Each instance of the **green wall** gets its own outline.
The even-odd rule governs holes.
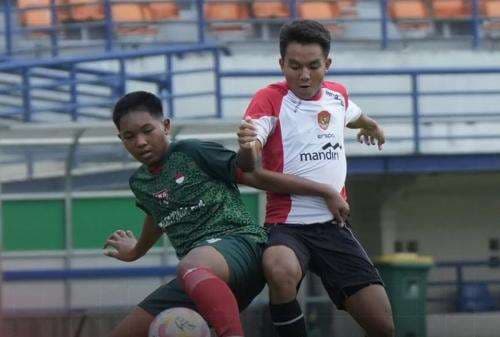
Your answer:
[[[2,201],[3,246],[5,251],[56,250],[61,250],[65,248],[65,211],[63,199],[40,199],[36,200],[12,200]],[[119,228],[132,230],[137,237],[140,233],[144,217],[144,213],[135,206],[134,197],[95,197],[93,198],[75,198],[72,202],[73,248],[78,249],[92,249],[101,248],[109,234]],[[259,217],[259,208],[258,193],[246,193],[241,195],[245,204],[256,221]],[[157,244],[161,246],[161,241]]]

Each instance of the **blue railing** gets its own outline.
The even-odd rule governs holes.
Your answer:
[[[434,267],[440,270],[445,269],[454,269],[454,276],[452,280],[434,281],[428,282],[428,286],[432,289],[440,289],[448,287],[453,287],[456,291],[456,295],[453,299],[446,296],[428,296],[427,300],[430,302],[446,303],[452,301],[455,306],[456,304],[458,310],[460,310],[461,302],[463,294],[463,290],[466,286],[473,285],[482,285],[485,289],[489,289],[490,287],[500,285],[500,262],[497,257],[489,260],[455,261],[437,262]],[[473,274],[471,270],[478,270],[478,268],[488,268],[492,271],[496,271],[496,277],[479,278],[475,277],[471,277]],[[485,303],[484,302],[490,301],[497,302],[492,295],[490,299],[487,298],[490,296],[489,291],[486,291],[485,295],[479,295],[483,297],[469,299],[471,300],[480,302],[482,307]],[[489,310],[499,307],[495,303]],[[467,273],[470,277],[465,276]],[[466,270],[471,272],[466,273]]]
[[[495,120],[500,122],[500,108],[493,111],[478,111],[456,112],[447,111],[433,112],[427,111],[422,106],[422,100],[429,97],[455,97],[459,98],[463,97],[486,96],[492,99],[491,104],[500,98],[500,88],[484,90],[471,88],[467,90],[456,90],[450,84],[450,88],[428,89],[422,88],[422,82],[426,76],[458,76],[491,74],[500,75],[500,68],[463,68],[459,69],[441,68],[407,68],[405,69],[389,69],[379,70],[375,69],[341,70],[335,70],[327,74],[342,82],[354,77],[370,79],[374,77],[382,79],[388,76],[394,76],[409,80],[410,84],[408,90],[402,89],[396,92],[388,90],[380,86],[369,91],[352,91],[351,96],[356,100],[367,98],[377,100],[390,100],[402,98],[411,101],[411,109],[409,113],[404,113],[396,106],[389,111],[374,112],[372,107],[368,106],[371,116],[389,123],[407,123],[412,125],[412,135],[407,137],[391,137],[391,141],[401,141],[412,140],[414,145],[413,152],[420,153],[422,140],[485,139],[500,139],[500,134],[496,132],[492,133],[481,133],[473,135],[423,135],[421,129],[423,124],[443,119],[449,122],[455,121],[476,122]],[[282,73],[278,71],[221,71],[219,75],[220,81],[231,78],[242,80],[252,78],[282,78]],[[242,99],[249,99],[254,93],[227,93],[223,90],[220,97],[223,102]],[[236,87],[244,89],[244,84]],[[224,111],[220,114],[224,116]]]
[[[139,51],[115,51],[95,56],[75,56],[67,57],[59,56],[44,60],[14,60],[0,64],[0,72],[15,76],[17,80],[0,83],[0,95],[7,95],[20,98],[20,104],[5,102],[0,109],[0,118],[20,119],[26,122],[34,121],[38,113],[47,112],[69,115],[71,120],[75,121],[85,117],[109,120],[109,111],[115,101],[129,90],[128,85],[130,81],[137,81],[154,86],[164,101],[168,116],[175,117],[174,100],[196,96],[211,96],[220,97],[218,81],[212,85],[213,90],[174,94],[174,77],[189,74],[207,73],[212,75],[218,71],[220,47],[215,44],[206,43],[202,44],[146,49],[145,47]],[[180,58],[189,53],[212,55],[212,66],[196,66],[191,69],[175,69],[172,65],[174,58]],[[136,59],[147,59],[148,57],[163,58],[164,67],[148,74],[138,73],[129,67],[127,62]],[[61,95],[56,98],[39,97],[36,90],[50,90]],[[213,114],[218,117],[220,99],[212,109],[204,105],[206,111],[217,111]],[[111,63],[101,70],[91,64],[103,61]],[[80,87],[93,86],[95,90],[87,92]],[[94,113],[91,109],[102,109],[102,113]],[[102,89],[106,89],[108,93],[101,93]]]
[[[164,277],[175,276],[176,270],[175,266],[146,266],[142,267],[100,268],[51,269],[17,270],[3,271],[3,281],[9,283],[16,282],[63,281],[97,279],[143,278],[154,277]],[[456,298],[428,296],[427,301],[432,302],[447,302],[459,300],[460,291],[465,285],[472,284],[484,284],[488,286],[500,285],[500,277],[496,278],[489,277],[482,279],[467,279],[465,276],[465,269],[482,268],[486,267],[496,271],[500,271],[500,262],[496,259],[489,260],[465,261],[453,261],[439,262],[435,263],[434,268],[439,269],[446,269],[451,268],[455,270],[455,276],[453,280],[431,281],[427,284],[429,288],[433,288],[454,287],[457,292]]]
[[[62,20],[60,12],[71,10],[83,4],[59,4],[55,0],[51,0],[50,6],[34,6],[19,8],[15,5],[15,0],[4,0],[3,5],[3,14],[4,26],[1,32],[4,42],[4,49],[0,56],[8,58],[21,54],[35,54],[32,47],[23,48],[18,41],[40,41],[46,39],[49,51],[52,56],[60,55],[63,49],[97,47],[107,51],[113,50],[128,42],[120,37],[120,27],[136,27],[141,26],[158,27],[175,24],[180,35],[191,35],[181,42],[202,43],[207,42],[213,24],[234,23],[234,20],[221,20],[206,17],[204,11],[206,0],[152,0],[148,3],[173,3],[190,13],[189,18],[181,17],[129,22],[119,22],[113,18],[113,6],[121,4],[143,4],[145,2],[101,0],[95,0],[95,4],[103,7],[99,17],[89,21],[67,19]],[[336,40],[371,41],[379,44],[382,49],[388,48],[392,42],[410,39],[392,29],[400,23],[419,23],[424,19],[399,19],[393,24],[388,8],[389,0],[367,1],[359,1],[359,3],[366,3],[375,8],[365,16],[341,16],[321,21],[327,24],[346,26],[357,24],[369,24],[370,37],[355,34],[348,37],[336,36]],[[466,37],[470,39],[472,48],[478,48],[489,33],[485,29],[485,23],[498,23],[500,18],[485,17],[481,10],[481,0],[470,0],[471,14],[460,18],[440,18],[430,15],[428,19],[433,25],[445,25],[468,24]],[[287,20],[300,17],[299,7],[302,0],[285,0],[289,7],[290,18],[244,18],[238,21],[258,27],[280,24]],[[50,20],[43,25],[34,25],[22,24],[20,18],[25,14],[46,9],[50,12]],[[62,35],[76,32],[88,32],[95,30],[98,38],[83,38],[75,45],[73,39]],[[164,42],[173,43],[173,39],[158,31],[150,43],[155,44]],[[444,38],[433,27],[431,34],[420,38]],[[149,43],[140,36],[131,42],[135,44]],[[233,2],[246,3],[250,7],[252,0],[233,0]],[[253,38],[236,38],[241,41],[266,38],[253,36]],[[189,30],[178,30],[181,26]],[[87,7],[93,3],[85,3]],[[190,28],[193,34],[188,33]],[[464,34],[459,37],[463,40]]]

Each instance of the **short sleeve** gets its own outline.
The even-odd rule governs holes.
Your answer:
[[[215,142],[208,142],[202,141],[190,140],[188,141],[183,141],[177,148],[191,157],[205,173],[215,179],[223,181],[227,183],[234,184],[236,183],[237,175],[236,163],[237,159],[237,154],[233,151],[230,150]]]
[[[144,206],[136,199],[136,200],[135,204],[137,208],[141,209],[144,213],[148,215],[152,215],[150,211]]]
[[[346,114],[345,125],[356,120],[361,116],[362,112],[361,108],[356,104],[353,101],[349,100],[348,102],[348,106],[346,110]]]
[[[275,84],[260,90],[255,94],[246,110],[244,118],[251,118],[257,130],[257,139],[262,143],[260,144],[265,145],[269,136],[273,133],[277,123],[282,100],[287,91],[282,84]]]

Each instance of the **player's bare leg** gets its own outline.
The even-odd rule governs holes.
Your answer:
[[[307,334],[305,327],[305,321],[299,304],[296,299],[297,293],[297,287],[302,277],[303,273],[298,259],[293,250],[285,246],[270,246],[264,251],[263,260],[263,267],[265,276],[269,287],[271,316],[275,327],[280,337],[305,337]]]
[[[384,287],[380,285],[376,284],[363,288],[345,300],[345,305],[346,309],[351,315],[361,326],[366,332],[368,337],[394,337],[395,331],[390,303]]]
[[[126,316],[112,331],[109,335],[109,337],[148,337],[149,326],[155,317],[139,307],[135,307],[133,311]]]
[[[199,312],[214,328],[219,337],[239,337],[243,336],[243,330],[241,324],[238,305],[233,293],[227,284],[229,277],[229,267],[223,255],[214,248],[209,246],[201,246],[190,251],[180,262],[178,268],[178,277],[186,292],[191,298],[196,305]]]

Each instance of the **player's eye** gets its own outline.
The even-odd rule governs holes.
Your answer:
[[[142,131],[146,134],[147,134],[151,133],[153,130],[153,128],[147,128]]]

